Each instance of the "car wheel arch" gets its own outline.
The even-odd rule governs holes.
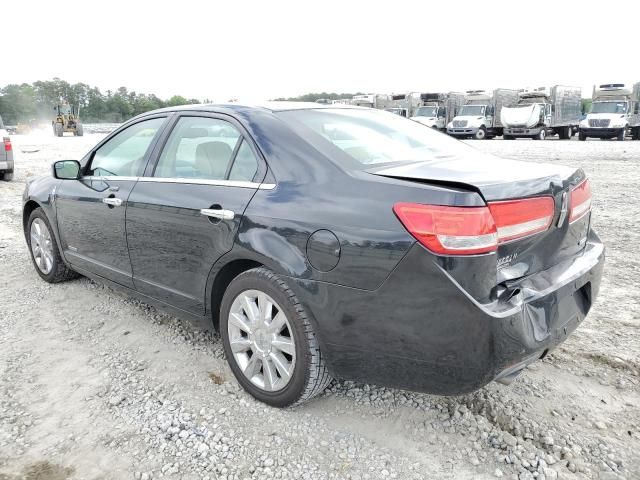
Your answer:
[[[23,209],[23,230],[26,232],[28,225],[29,218],[32,212],[38,208],[43,208],[36,200],[30,199],[24,204]]]

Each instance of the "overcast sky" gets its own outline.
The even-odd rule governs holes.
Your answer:
[[[554,0],[487,2],[454,0],[407,2],[399,0],[357,2],[348,0],[296,1],[193,1],[151,2],[110,0],[69,2],[16,0],[2,5],[3,60],[0,69],[0,85],[60,77],[70,82],[85,82],[105,90],[125,86],[131,90],[167,97],[175,94],[223,102],[231,98],[258,100],[318,91],[390,93],[394,92],[460,90],[480,88],[538,86],[559,83],[583,87],[583,96],[589,96],[594,82],[640,81],[640,64],[638,60],[640,1],[614,1],[615,10],[608,14],[601,2],[595,11],[587,2]]]

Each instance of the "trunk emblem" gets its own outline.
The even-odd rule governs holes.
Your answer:
[[[562,227],[567,216],[568,210],[568,196],[566,190],[562,195],[561,209],[557,224],[558,228]]]

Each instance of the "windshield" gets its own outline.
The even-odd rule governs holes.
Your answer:
[[[431,106],[422,106],[417,109],[414,116],[435,117],[437,113],[437,107]]]
[[[400,162],[432,161],[458,155],[478,154],[475,149],[446,135],[415,122],[384,111],[351,109],[313,109],[277,112],[277,114],[301,136],[321,152],[346,168],[362,169],[364,166]]]
[[[623,114],[627,112],[627,104],[624,102],[594,102],[590,113],[610,113],[614,114],[618,113]]]
[[[465,105],[459,110],[458,115],[461,116],[484,116],[485,106],[481,105]]]

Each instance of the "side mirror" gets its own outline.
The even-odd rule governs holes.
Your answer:
[[[53,164],[53,176],[58,179],[75,180],[79,178],[80,174],[81,166],[79,162],[75,160],[61,160],[63,161],[58,161]]]

